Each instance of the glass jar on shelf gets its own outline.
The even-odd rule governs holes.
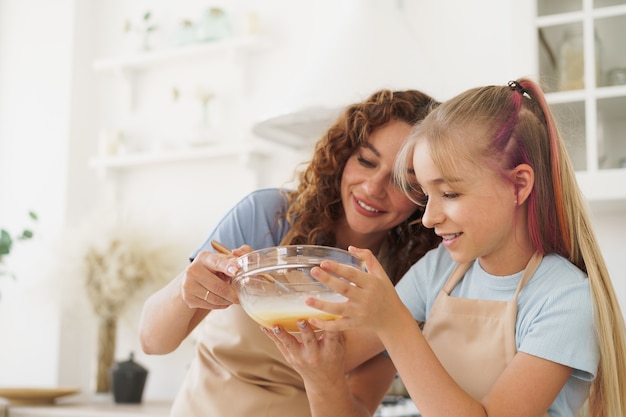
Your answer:
[[[212,7],[204,12],[203,16],[196,25],[196,39],[200,42],[212,41],[224,38],[232,34],[232,29],[229,17],[223,9],[215,7]]]
[[[583,30],[582,25],[575,25],[569,27],[564,31],[564,35],[559,48],[558,55],[558,90],[563,91],[585,89],[584,83],[585,75]],[[596,86],[600,85],[599,81],[601,77],[601,69],[600,65],[601,59],[601,44],[597,33],[594,33],[594,57],[596,81]]]

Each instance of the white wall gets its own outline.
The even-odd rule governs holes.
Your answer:
[[[153,138],[176,125],[184,115],[175,113],[171,105],[157,106],[170,89],[172,73],[147,74],[140,84],[139,121],[126,118],[123,82],[91,71],[93,60],[130,52],[135,46],[121,29],[126,18],[138,19],[148,9],[165,29],[179,18],[198,16],[208,3],[200,0],[169,1],[163,0],[56,1],[53,6],[42,0],[0,0],[0,224],[16,224],[27,209],[36,209],[42,218],[37,240],[21,247],[15,259],[20,263],[17,282],[0,280],[0,386],[30,385],[35,386],[71,385],[81,387],[87,396],[93,389],[95,350],[95,320],[81,290],[82,279],[69,262],[56,266],[54,256],[73,243],[60,240],[66,230],[83,226],[96,209],[106,205],[112,185],[118,198],[132,212],[158,229],[162,239],[175,243],[183,265],[185,255],[196,246],[223,212],[249,190],[258,186],[280,185],[289,180],[295,164],[305,159],[307,154],[273,148],[274,157],[264,162],[258,177],[250,166],[242,168],[231,160],[208,164],[192,163],[183,169],[171,164],[138,171],[125,171],[102,180],[86,161],[97,153],[98,131],[121,124],[130,130],[143,128],[145,137]],[[518,2],[496,0],[441,2],[414,0],[405,2],[406,15],[416,36],[416,45],[435,78],[420,80],[420,88],[442,100],[468,88],[485,84],[503,84],[511,79],[534,74],[532,6],[520,7]],[[269,47],[249,61],[244,104],[231,114],[245,132],[289,86],[289,81],[307,65],[307,58],[323,34],[325,20],[335,12],[336,0],[309,2],[288,0],[210,2],[225,7],[239,26],[244,12],[257,11]],[[116,359],[125,359],[131,350],[150,371],[145,399],[171,399],[182,378],[193,348],[191,339],[172,355],[148,357],[140,353],[137,337],[138,312],[147,293],[139,295],[120,320]],[[626,265],[620,250],[626,230],[625,213],[595,213],[594,223],[612,273],[619,278]],[[155,46],[170,43],[170,35],[164,30],[154,38]],[[626,282],[615,279],[621,301],[626,303]]]
[[[608,210],[603,208],[595,208],[592,212],[592,223],[610,274],[624,314],[626,314],[626,273],[625,275],[626,261],[624,258],[624,250],[626,246],[624,242],[624,234],[626,231],[626,214],[621,204],[621,208]]]
[[[73,6],[71,0],[51,2],[41,1],[1,1],[0,2],[0,223],[15,232],[28,223],[27,210],[34,210],[41,216],[36,232],[43,238],[55,234],[63,225],[67,201],[66,181],[69,147],[72,42],[73,36]],[[15,254],[24,266],[19,267],[19,279],[15,283],[0,275],[0,385],[20,385],[32,382],[55,385],[59,366],[60,313],[56,299],[41,291],[41,283],[46,281],[45,270],[33,266],[43,264],[45,256],[39,252],[36,242],[29,242]],[[17,359],[31,367],[28,372],[17,371]]]

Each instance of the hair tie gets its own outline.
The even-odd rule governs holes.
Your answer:
[[[508,86],[512,89],[511,90],[519,92],[522,96],[528,96],[526,97],[530,98],[530,96],[524,88],[516,81],[513,80],[508,82]]]

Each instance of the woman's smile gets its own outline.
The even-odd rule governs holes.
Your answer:
[[[385,213],[385,211],[376,208],[371,205],[366,203],[355,196],[354,200],[356,204],[357,211],[358,211],[367,216],[376,215]]]

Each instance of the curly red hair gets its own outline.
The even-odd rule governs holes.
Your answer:
[[[367,145],[369,137],[373,131],[393,120],[400,120],[412,125],[420,121],[439,103],[429,96],[417,90],[398,91],[380,90],[371,95],[364,101],[350,105],[339,117],[334,124],[316,144],[312,159],[299,175],[299,185],[295,191],[287,192],[286,196],[288,203],[286,218],[291,227],[281,244],[315,244],[331,246],[336,245],[335,224],[344,214],[341,198],[341,182],[343,170],[347,160],[360,148]],[[429,250],[435,247],[440,241],[433,231],[422,226],[421,221],[422,209],[417,209],[410,217],[390,231],[377,256],[380,261],[395,284],[410,267]]]

